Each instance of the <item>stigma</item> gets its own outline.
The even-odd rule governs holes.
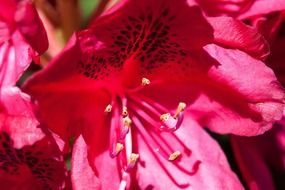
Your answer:
[[[169,113],[165,113],[160,115],[160,120],[161,120],[163,124],[160,128],[162,130],[174,131],[178,129],[181,125],[184,118],[184,111],[186,107],[186,104],[184,102],[180,102],[177,107],[175,114],[173,116]]]

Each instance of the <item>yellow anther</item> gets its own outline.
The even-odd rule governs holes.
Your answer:
[[[139,157],[139,154],[131,153],[129,160],[128,159],[128,164],[135,164],[137,161]]]
[[[164,122],[168,120],[170,118],[170,114],[169,113],[165,113],[166,114],[162,114],[160,117],[160,120]]]
[[[116,143],[116,148],[115,148],[117,153],[121,152],[123,150],[124,146],[124,145],[120,143]]]
[[[176,111],[173,117],[173,118],[177,119],[178,115],[185,110],[186,106],[187,105],[183,102],[180,102],[177,107]]]
[[[132,121],[128,116],[124,118],[123,117],[123,122],[124,126],[130,127],[130,126],[132,122]]]
[[[180,151],[176,151],[174,152],[170,155],[168,159],[169,161],[173,161],[177,159],[181,154],[181,152]]]
[[[123,117],[127,117],[128,116],[128,112],[127,107],[123,106],[122,115]]]
[[[112,105],[108,104],[106,107],[104,112],[106,113],[110,113],[112,110]]]
[[[150,84],[150,80],[146,78],[142,78],[141,84],[142,86],[146,86]]]

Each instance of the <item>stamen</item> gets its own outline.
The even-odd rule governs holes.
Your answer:
[[[110,104],[109,103],[106,107],[104,112],[106,113],[110,113],[112,110],[112,105]]]
[[[164,122],[168,121],[171,116],[169,113],[164,113],[166,114],[163,114],[160,116],[160,120]]]
[[[128,116],[128,112],[127,107],[123,106],[122,116],[124,117],[124,118]]]
[[[124,145],[120,143],[116,143],[116,144],[112,151],[110,155],[113,159],[115,157],[124,149]]]
[[[178,118],[179,119],[176,119],[173,117],[168,113],[164,114],[163,113],[160,117],[160,119],[164,124],[164,125],[160,127],[160,131],[161,130],[173,131],[179,128],[182,123],[183,117],[183,116],[181,113]]]
[[[174,152],[170,155],[168,159],[169,161],[173,161],[177,159],[181,154],[181,152],[180,151],[176,151]]]
[[[123,119],[123,126],[121,130],[121,132],[120,139],[124,139],[127,134],[129,131],[130,126],[131,126],[132,121],[128,116],[124,118]]]
[[[173,117],[175,118],[173,119],[177,119],[178,118],[180,113],[184,111],[186,107],[186,104],[184,102],[180,102],[178,105],[178,106],[175,113]]]
[[[124,126],[130,127],[130,126],[132,122],[132,121],[129,117],[125,117],[124,119],[123,117],[123,122]]]
[[[142,78],[141,86],[142,84],[142,86],[146,86],[150,84],[150,80],[146,78]]]
[[[130,157],[128,161],[127,167],[126,168],[126,172],[130,171],[133,167],[134,169],[135,164],[136,164],[139,157],[139,154],[131,153]]]
[[[180,127],[184,118],[184,113],[183,113],[186,107],[186,104],[184,102],[180,102],[177,108],[176,112],[173,117],[169,114],[171,113],[162,114],[160,117],[160,120],[167,126],[161,126],[160,129],[162,130],[166,129],[171,131],[176,130]]]
[[[124,146],[124,145],[120,143],[116,143],[116,150],[118,153],[123,150]]]

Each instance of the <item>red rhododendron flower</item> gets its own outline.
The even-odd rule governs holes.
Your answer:
[[[241,185],[230,169],[219,147],[199,126],[206,126],[217,132],[238,134],[247,136],[260,134],[269,129],[274,121],[280,119],[282,112],[284,95],[272,71],[256,58],[262,58],[266,50],[263,38],[253,30],[234,20],[213,19],[210,26],[197,7],[191,7],[183,0],[173,1],[132,1],[123,1],[94,21],[90,28],[73,36],[65,50],[51,62],[47,68],[32,78],[25,86],[25,91],[31,94],[38,104],[41,121],[67,141],[72,136],[83,135],[76,142],[73,156],[74,172],[72,172],[73,186],[80,184],[78,171],[87,168],[88,172],[85,177],[93,180],[89,187],[98,186],[99,178],[101,189],[112,189],[129,187],[135,189],[155,188],[170,189],[184,188],[203,189],[242,189]],[[239,37],[239,41],[230,35],[222,36],[219,23],[232,24],[231,34]],[[86,162],[86,151],[83,147],[88,148],[88,160],[98,179],[92,176],[92,172]],[[211,44],[219,38],[219,45]],[[246,36],[249,30],[254,38]],[[225,48],[220,46],[231,47],[236,49]],[[77,153],[83,156],[78,158]]]

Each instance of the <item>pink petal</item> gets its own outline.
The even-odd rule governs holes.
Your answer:
[[[208,73],[208,77],[202,87],[204,92],[194,102],[189,109],[192,114],[202,124],[219,133],[230,133],[247,136],[260,134],[268,130],[275,121],[281,118],[284,105],[281,101],[284,101],[284,93],[272,71],[261,62],[237,50],[224,49],[214,45],[208,45],[205,48],[213,58],[214,58],[221,64],[211,68]]]
[[[101,189],[99,180],[98,179],[95,175],[94,171],[92,169],[89,164],[87,156],[87,148],[88,148],[82,137],[83,136],[79,136],[75,143],[73,147],[72,159],[71,168],[72,186],[74,190],[85,190],[92,189],[96,190],[97,189]]]
[[[47,48],[47,39],[45,31],[37,13],[34,6],[32,5],[30,1],[25,0],[17,2],[11,1],[7,1],[1,2],[0,9],[0,67],[0,86],[11,86],[15,84],[21,74],[28,66],[38,53],[43,53]]]
[[[19,78],[20,76],[23,72],[29,65],[32,60],[32,57],[35,55],[29,45],[25,42],[23,38],[20,34],[19,32],[14,32],[11,41],[0,44],[0,86],[10,86],[14,85]]]
[[[40,139],[44,137],[44,133],[38,127],[39,123],[35,117],[32,106],[30,102],[30,97],[27,95],[21,92],[18,88],[14,87],[14,88],[1,89],[0,97],[1,97],[0,101],[2,105],[4,110],[0,112],[0,122],[1,124],[0,129],[5,131],[9,133],[12,139],[14,139],[14,148],[21,148],[26,145],[31,145]]]
[[[281,11],[285,9],[285,1],[281,0],[273,0],[269,1],[259,0],[255,0],[252,6],[245,12],[238,17],[241,19],[242,19],[258,15],[264,15],[272,13],[272,12]]]
[[[228,1],[222,0],[188,0],[189,2],[196,1],[203,10],[208,16],[223,16],[227,15],[228,16],[235,17],[240,14],[247,10],[254,2],[256,0],[226,0]]]
[[[118,163],[116,159],[111,158],[109,151],[110,135],[111,131],[107,124],[108,123],[100,123],[94,122],[93,128],[86,126],[83,132],[83,138],[88,140],[85,142],[89,145],[87,151],[88,149],[88,157],[90,165],[95,173],[100,182],[101,189],[118,189],[120,184],[120,174],[121,172],[118,166]],[[104,116],[98,116],[101,117],[97,120],[103,120]]]
[[[137,189],[148,189],[146,188],[161,189],[211,189],[215,190],[226,189],[243,189],[243,188],[236,175],[232,172],[222,151],[217,143],[196,123],[190,120],[186,120],[181,128],[176,131],[174,135],[179,139],[179,143],[183,143],[186,149],[181,149],[181,161],[178,160],[173,162],[163,159],[155,150],[156,146],[151,146],[150,142],[144,140],[142,137],[138,136],[138,151],[140,155],[137,171]],[[186,170],[193,170],[193,174],[188,174],[177,168],[175,162],[182,162],[181,166]],[[174,147],[178,140],[174,138],[172,139],[164,139]],[[183,163],[183,159],[188,161]],[[170,173],[166,173],[167,170]]]
[[[228,16],[236,18],[243,19],[259,15],[264,15],[272,13],[278,11],[280,11],[284,10],[285,4],[284,0],[274,0],[270,1],[260,0],[226,0],[228,1],[222,0],[188,0],[189,4],[198,4],[205,13],[209,16]]]
[[[263,36],[262,36],[254,29],[246,25],[241,22],[229,17],[209,17],[208,20],[214,28],[214,33],[215,43],[227,47],[233,48],[237,48],[248,53],[253,56],[260,59],[264,59],[268,56],[269,52],[269,47]]]

